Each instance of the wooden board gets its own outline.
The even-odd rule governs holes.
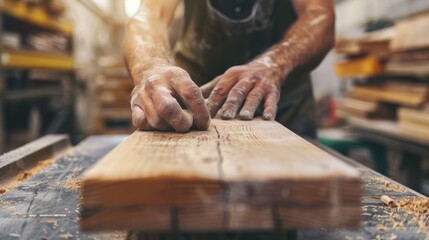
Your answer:
[[[395,115],[395,111],[390,107],[385,104],[379,103],[381,102],[368,101],[357,99],[347,97],[341,102],[336,105],[337,114],[341,116],[346,116],[350,115],[370,119],[394,119]]]
[[[399,121],[406,121],[413,122],[419,124],[426,125],[428,128],[429,126],[429,110],[426,111],[422,110],[406,108],[399,108],[398,113]]]
[[[249,121],[225,121],[214,119],[208,131],[193,131],[186,134],[136,131],[86,173],[83,180],[81,226],[86,230],[109,229],[141,229],[157,231],[174,229],[179,224],[181,229],[192,231],[205,230],[244,230],[269,229],[279,225],[284,228],[315,227],[345,227],[358,226],[359,222],[360,182],[358,173],[352,168],[283,127],[279,123],[259,120]],[[261,219],[264,224],[248,223],[253,218]],[[171,219],[178,219],[179,223],[173,224]]]
[[[340,38],[336,39],[335,51],[340,54],[345,54],[350,56],[369,55],[383,57],[389,54],[389,47],[391,39],[395,36],[395,32],[393,27],[383,29],[367,33],[363,37],[350,39]]]
[[[395,28],[396,34],[391,43],[390,47],[392,51],[400,51],[417,49],[422,48],[429,48],[429,12],[421,15],[411,18],[403,20],[395,24]]]
[[[425,103],[427,103],[429,91],[428,85],[422,84],[403,83],[397,82],[390,82],[380,85],[362,85],[354,87],[349,93],[348,97],[369,101],[377,101],[401,105],[415,107],[421,106]]]
[[[398,111],[398,119],[399,117],[398,125],[403,131],[429,141],[429,111],[425,111],[416,109],[404,108],[400,108]]]
[[[422,61],[398,62],[388,62],[386,65],[386,73],[391,75],[406,76],[411,76],[416,77],[422,79],[429,79],[429,59],[427,60]]]
[[[335,69],[336,74],[340,77],[364,77],[375,76],[380,74],[384,72],[384,65],[377,57],[371,56],[366,57],[344,61],[336,64]]]

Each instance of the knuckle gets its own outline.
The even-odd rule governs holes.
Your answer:
[[[165,116],[163,117],[169,118],[174,117],[177,113],[176,109],[172,101],[166,100],[162,101],[157,107],[157,111],[160,116]]]
[[[171,66],[173,67],[167,67],[169,68],[165,71],[165,75],[170,78],[183,77],[188,77],[189,75],[185,70],[181,68],[176,66]]]
[[[199,96],[201,92],[199,88],[196,86],[192,86],[185,88],[183,92],[184,97],[190,99],[195,99]]]
[[[158,84],[159,80],[159,76],[155,75],[148,77],[144,84],[144,90],[150,90],[154,89],[157,84]]]
[[[233,88],[231,91],[231,94],[238,96],[244,96],[246,92],[247,89],[244,87],[235,87],[237,88]]]
[[[234,66],[230,68],[225,72],[225,75],[230,76],[230,75],[234,75],[242,71],[242,66]]]

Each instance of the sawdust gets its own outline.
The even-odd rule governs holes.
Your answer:
[[[429,216],[429,198],[406,198],[397,202],[398,208],[399,209],[404,211],[416,217],[422,217],[427,219]]]
[[[67,181],[64,186],[65,189],[74,190],[80,189],[81,187],[81,183],[80,179],[77,179],[75,175],[76,174],[72,174],[68,177]]]
[[[122,240],[127,239],[128,232],[124,231],[115,231],[113,237],[113,239],[118,240]]]
[[[68,233],[63,233],[65,234],[60,234],[59,237],[66,239],[73,238],[74,236],[72,234]]]
[[[396,230],[417,229],[415,233],[419,235],[424,235],[424,239],[429,239],[429,198],[419,197],[408,197],[396,201],[396,206],[383,206],[381,207],[373,205],[368,205],[363,207],[363,211],[368,211],[368,208],[372,208],[372,212],[377,212],[371,217],[375,220],[379,220],[379,224],[375,225],[376,229],[381,232],[385,232],[391,230]],[[379,239],[389,239],[393,240],[398,239],[396,235],[392,234],[388,237],[384,236]],[[378,209],[382,209],[382,214]]]
[[[407,191],[406,188],[398,184],[390,182],[386,178],[382,177],[370,177],[371,182],[366,184],[367,186],[372,187],[378,188],[378,190],[386,192],[386,191],[390,191],[402,193]]]
[[[32,166],[23,169],[13,176],[2,180],[0,183],[0,195],[1,195],[15,188],[25,181],[41,171],[42,170],[49,165],[54,162],[54,161],[53,157],[49,159],[39,161],[35,164]]]
[[[51,224],[56,227],[57,225],[58,227],[58,221],[56,220],[42,220],[41,223],[46,223]]]

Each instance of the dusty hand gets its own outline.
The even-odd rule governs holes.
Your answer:
[[[180,68],[172,66],[162,66],[145,72],[142,76],[141,84],[134,89],[131,100],[132,114],[133,125],[143,130],[154,130],[167,131],[173,129],[179,132],[185,132],[189,130],[193,124],[200,130],[206,130],[210,123],[210,116],[201,92],[197,85],[191,79],[187,72]],[[181,104],[185,105],[188,110],[182,109]]]
[[[234,119],[238,113],[239,118],[245,120],[249,120],[253,119],[255,112],[263,100],[264,106],[263,119],[268,120],[274,120],[277,110],[277,105],[280,95],[280,77],[277,69],[273,69],[259,62],[250,62],[252,63],[233,67],[226,71],[223,75],[219,76],[212,81],[201,87],[204,96],[209,98],[207,104],[210,113],[213,118],[219,110],[219,112],[222,119]]]

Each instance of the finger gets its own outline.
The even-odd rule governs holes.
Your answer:
[[[152,96],[154,105],[156,108],[158,115],[173,128],[178,132],[187,132],[192,126],[192,117],[186,114],[179,104],[176,99],[172,97],[171,93],[168,89],[164,88],[159,88],[156,93]]]
[[[262,88],[258,87],[255,87],[248,95],[244,105],[243,106],[239,114],[240,119],[245,120],[249,120],[253,119],[255,113],[261,102],[263,98],[263,92]]]
[[[168,123],[163,120],[158,114],[151,99],[145,95],[142,95],[142,97],[137,98],[136,103],[137,105],[141,106],[145,115],[147,121],[151,128],[161,131],[167,131],[171,130],[171,128]]]
[[[274,120],[276,116],[277,108],[277,104],[279,100],[279,95],[277,92],[273,92],[267,95],[265,100],[264,105],[263,119],[266,120]]]
[[[148,123],[145,116],[143,111],[140,106],[136,105],[135,104],[132,108],[132,117],[133,125],[141,130],[147,131],[152,130],[153,130]]]
[[[200,89],[204,98],[208,98],[210,95],[210,94],[214,88],[218,83],[222,76],[221,74],[220,76],[218,76],[214,79],[211,81],[200,87]]]
[[[173,83],[173,87],[177,94],[190,112],[192,113],[193,121],[197,129],[202,130],[207,130],[210,124],[210,117],[209,112],[202,94],[200,89],[198,87],[194,82],[190,80],[182,81],[180,83],[176,82]]]
[[[223,75],[220,79],[218,83],[213,89],[210,94],[207,104],[207,106],[211,116],[214,117],[224,102],[227,97],[230,90],[235,84],[236,83],[235,79],[235,75]]]
[[[221,118],[224,119],[231,119],[235,118],[237,114],[239,109],[242,105],[248,94],[253,87],[255,82],[254,79],[249,78],[245,78],[238,81],[238,82],[231,90],[228,95],[227,99],[220,110]]]

